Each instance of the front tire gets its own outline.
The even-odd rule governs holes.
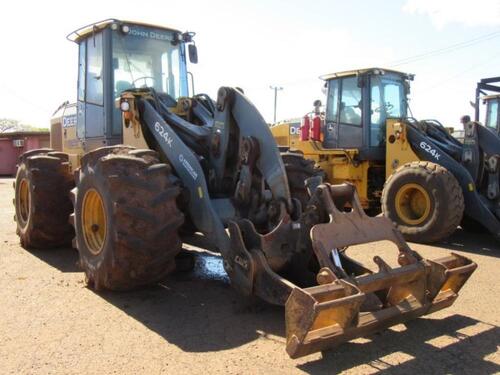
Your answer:
[[[158,162],[157,152],[149,150],[136,150],[126,146],[118,147],[114,146],[97,149],[83,156],[77,186],[73,191],[75,211],[71,218],[76,230],[76,243],[80,256],[80,265],[84,270],[88,283],[96,289],[127,290],[157,282],[175,268],[175,256],[181,251],[181,242],[177,232],[183,222],[184,216],[177,208],[176,199],[180,191],[169,166]]]
[[[406,239],[413,242],[431,243],[445,239],[453,233],[460,224],[464,210],[464,200],[462,191],[458,182],[452,174],[442,166],[429,162],[412,162],[404,165],[397,169],[386,181],[382,194],[382,210],[385,216],[393,221]]]

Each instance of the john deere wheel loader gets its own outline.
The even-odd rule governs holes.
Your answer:
[[[450,306],[477,264],[456,253],[430,262],[411,250],[388,219],[365,216],[353,185],[324,185],[309,163],[300,161],[300,155],[289,154],[282,157],[268,127],[260,114],[240,90],[224,87],[219,89],[216,101],[203,94],[188,96],[187,54],[194,62],[198,58],[192,42],[193,34],[162,27],[115,20],[107,20],[77,30],[70,36],[80,47],[77,105],[64,105],[52,121],[52,149],[34,150],[22,156],[15,184],[17,228],[24,247],[43,248],[67,245],[73,228],[81,265],[90,286],[96,289],[126,290],[156,282],[174,268],[183,243],[194,232],[200,232],[220,253],[232,285],[244,295],[255,295],[272,304],[285,305],[287,351],[291,357],[299,357],[425,314]],[[352,260],[346,246],[388,239],[397,245],[399,267],[392,268],[375,256],[373,269]],[[286,165],[295,182],[290,189]],[[347,201],[352,208],[351,212],[340,211]],[[306,195],[305,179],[311,194]]]
[[[408,116],[408,97],[413,76],[398,71],[375,68],[329,74],[322,77],[327,91],[326,113],[320,113],[318,102],[314,112],[305,116],[301,124],[284,123],[271,127],[273,134],[281,149],[302,153],[306,158],[314,161],[326,174],[326,181],[333,183],[348,181],[355,185],[359,193],[362,206],[369,213],[376,214],[382,211],[386,217],[395,223],[406,239],[418,242],[432,242],[441,240],[452,234],[464,219],[474,220],[486,228],[496,237],[500,238],[500,204],[499,177],[500,139],[492,127],[485,127],[476,122],[469,122],[465,127],[465,138],[463,144],[456,139],[436,120],[418,121]]]

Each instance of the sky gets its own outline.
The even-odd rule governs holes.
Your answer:
[[[3,6],[0,18],[0,118],[11,118],[40,127],[48,127],[51,115],[64,100],[76,100],[77,64],[77,45],[66,40],[67,34],[83,25],[107,18],[114,18],[146,22],[195,32],[200,63],[188,67],[194,75],[195,90],[215,97],[219,86],[237,86],[242,88],[269,123],[273,120],[274,93],[269,86],[280,86],[284,89],[278,92],[277,121],[299,117],[310,111],[314,100],[323,100],[321,74],[372,66],[387,67],[415,74],[412,84],[410,107],[415,118],[436,118],[448,126],[460,127],[459,118],[465,114],[474,115],[469,102],[474,99],[475,84],[480,78],[500,76],[500,2],[496,0],[455,1],[451,0],[390,0],[384,1],[340,0],[256,0],[250,1],[192,0],[188,1],[154,0],[108,2],[92,0],[81,1],[49,2],[18,0]]]

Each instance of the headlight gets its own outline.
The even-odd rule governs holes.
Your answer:
[[[122,101],[120,104],[120,108],[122,112],[128,112],[130,110],[130,106],[128,102],[129,101]]]
[[[127,25],[123,25],[122,28],[122,32],[126,34],[128,34],[130,31],[130,27]]]

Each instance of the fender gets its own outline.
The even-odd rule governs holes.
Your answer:
[[[493,204],[479,194],[478,194],[476,185],[474,179],[464,166],[449,156],[437,145],[428,137],[410,124],[407,128],[407,138],[413,150],[420,160],[429,161],[441,165],[452,173],[459,183],[462,189],[467,214],[480,223],[496,236],[500,237],[500,222],[497,217],[493,214]]]

